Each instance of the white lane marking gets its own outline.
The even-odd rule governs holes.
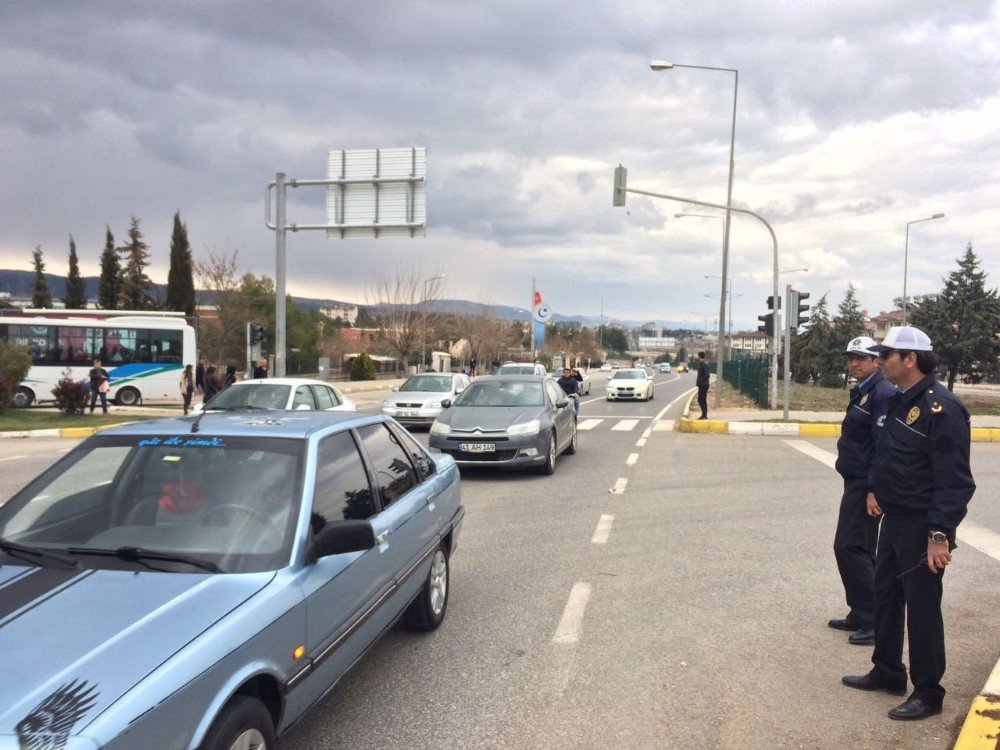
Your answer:
[[[601,419],[619,419],[623,418],[621,414],[612,414],[608,415],[586,415],[589,417],[593,417]],[[637,420],[652,420],[656,418],[652,416],[647,416],[637,415],[630,418]]]
[[[837,455],[820,448],[814,444],[801,440],[785,440],[784,442],[791,447],[825,464],[831,468],[835,467]]]
[[[61,453],[64,453],[73,450],[73,448],[68,448],[66,449],[62,449],[57,452]]]
[[[578,424],[577,429],[580,430],[590,430],[596,427],[601,424],[605,420],[601,419],[594,418],[590,419],[586,419]]]
[[[20,459],[27,458],[27,456],[23,455],[15,455],[17,456],[12,456],[4,458],[0,458],[0,462],[5,461],[17,460]]]
[[[611,428],[612,431],[631,431],[638,423],[638,419],[622,419]]]
[[[647,439],[648,438],[642,437],[637,441],[636,446],[637,447],[641,447],[645,446]]]
[[[607,544],[614,518],[614,515],[601,515],[601,516],[591,541],[596,544]]]
[[[973,547],[1000,562],[1000,534],[992,530],[970,521],[963,521],[956,533],[959,540]],[[836,454],[822,449],[808,442],[797,440],[784,440],[786,444],[833,468],[837,458]]]
[[[631,453],[626,460],[626,464],[629,466],[634,466],[637,461],[639,457],[639,453]]]
[[[960,540],[1000,562],[1000,535],[992,530],[970,521],[966,520],[958,527],[957,535]]]
[[[591,592],[591,584],[583,582],[578,582],[573,585],[561,619],[553,638],[553,643],[559,643],[570,644],[578,642],[584,614]]]
[[[618,478],[615,483],[615,484],[610,490],[611,494],[624,494],[628,482],[628,478]]]
[[[659,420],[655,422],[652,429],[655,431],[669,431],[674,430],[675,426],[675,420]]]
[[[651,428],[648,428],[643,432],[642,437],[646,437],[647,439],[650,435],[653,427],[649,427]]]

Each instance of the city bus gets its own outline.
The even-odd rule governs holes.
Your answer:
[[[100,310],[64,311],[46,310],[0,316],[0,340],[27,348],[32,358],[32,367],[13,395],[12,405],[19,408],[28,407],[33,403],[53,400],[52,389],[67,372],[73,380],[87,380],[94,359],[99,359],[110,377],[108,397],[121,405],[134,405],[146,400],[180,399],[179,381],[183,367],[196,361],[196,341],[194,328],[188,324],[182,313],[148,313]]]

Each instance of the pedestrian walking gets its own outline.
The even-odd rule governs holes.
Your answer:
[[[195,370],[195,385],[196,389],[204,393],[204,387],[206,367],[204,360],[199,360],[199,361]]]
[[[706,358],[706,353],[700,350],[697,355],[698,363],[698,370],[696,378],[697,396],[699,408],[701,409],[701,415],[698,419],[704,420],[708,418],[707,394],[710,383],[710,375]]]
[[[183,401],[183,410],[184,416],[188,414],[195,387],[193,369],[192,365],[188,364],[183,370],[180,381],[180,390]]]
[[[253,368],[252,379],[266,379],[268,376],[268,365],[266,357],[261,357],[258,361],[257,365]]]
[[[937,361],[928,336],[916,327],[894,327],[880,346],[879,364],[886,378],[901,390],[891,398],[877,448],[874,470],[875,499],[868,499],[869,515],[882,515],[875,570],[875,646],[872,658],[873,667],[866,675],[842,677],[842,682],[849,687],[906,695],[908,674],[902,660],[905,621],[909,645],[910,679],[915,687],[905,702],[887,712],[891,719],[916,720],[940,713],[945,692],[941,682],[945,669],[945,644],[941,604],[944,568],[951,562],[957,527],[965,516],[976,487],[970,469],[970,418],[962,402],[935,379]]]
[[[867,336],[859,336],[849,342],[845,351],[848,372],[858,382],[852,390],[837,446],[838,456],[835,466],[844,483],[833,547],[838,570],[844,587],[849,612],[843,619],[831,619],[828,624],[831,628],[853,631],[847,640],[853,645],[869,645],[875,642],[874,619],[875,600],[874,589],[874,569],[879,520],[867,513],[868,502],[875,499],[873,474],[877,436],[896,388],[884,378],[876,363],[878,352],[876,341]]]
[[[217,370],[215,366],[209,366],[205,369],[203,384],[203,403],[208,404],[211,399],[218,393]]]
[[[93,414],[95,409],[97,399],[100,398],[103,413],[108,414],[107,397],[110,379],[108,372],[102,366],[100,358],[93,361],[93,368],[89,371],[88,376],[91,391],[90,408],[90,413]]]
[[[223,389],[227,388],[237,381],[237,369],[235,365],[229,364],[226,368],[225,378],[223,386]]]

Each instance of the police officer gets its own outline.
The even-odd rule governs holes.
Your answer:
[[[867,514],[867,501],[875,497],[872,471],[874,466],[876,435],[881,429],[890,398],[895,392],[895,387],[884,379],[876,364],[878,353],[876,341],[866,336],[859,336],[850,341],[845,352],[848,370],[857,382],[851,393],[838,444],[837,472],[843,477],[844,485],[834,542],[835,557],[850,611],[843,619],[831,619],[827,625],[836,629],[854,631],[847,640],[853,645],[867,645],[875,643],[874,623],[875,598],[873,588],[878,519]]]
[[[708,418],[707,394],[710,386],[710,375],[705,352],[700,350],[697,354],[698,364],[698,370],[696,378],[697,396],[697,401],[702,414],[698,419],[704,420]]]
[[[945,691],[940,682],[945,670],[945,647],[941,603],[944,567],[951,561],[957,527],[964,517],[976,487],[970,469],[970,426],[968,410],[934,376],[937,363],[928,335],[913,327],[893,328],[880,346],[880,365],[886,378],[901,390],[892,397],[877,448],[874,473],[875,497],[868,500],[869,515],[883,515],[875,569],[875,647],[869,674],[843,677],[843,684],[862,690],[881,690],[905,696],[908,678],[902,659],[905,617],[909,642],[910,677],[915,688],[906,701],[888,712],[891,719],[918,720],[940,712]]]

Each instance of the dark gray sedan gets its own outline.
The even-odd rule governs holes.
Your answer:
[[[577,448],[576,414],[569,398],[556,382],[547,376],[525,376],[479,377],[452,403],[445,408],[430,428],[430,446],[453,457],[460,466],[492,466],[502,468],[534,467],[542,474],[553,474],[557,456],[561,453],[574,454]]]

